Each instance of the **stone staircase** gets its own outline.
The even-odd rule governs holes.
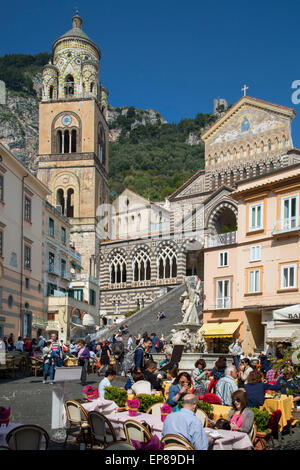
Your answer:
[[[98,339],[110,336],[115,332],[123,325],[128,325],[129,333],[135,336],[139,333],[147,332],[149,335],[153,332],[160,336],[168,337],[175,324],[182,321],[182,316],[181,309],[182,305],[179,300],[180,297],[185,290],[184,283],[170,290],[167,294],[160,297],[153,302],[121,322],[115,327],[110,329],[100,330],[97,334],[97,339]],[[165,319],[157,321],[157,314],[162,309],[166,315]],[[127,340],[128,335],[124,336]]]

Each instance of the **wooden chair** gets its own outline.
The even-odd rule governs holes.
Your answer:
[[[46,430],[39,426],[35,425],[22,425],[16,427],[9,432],[6,436],[6,441],[10,449],[17,450],[41,450],[41,447],[45,445],[45,450],[47,450],[49,442],[49,436]]]
[[[85,430],[89,430],[90,428],[88,421],[88,415],[86,411],[81,404],[74,400],[70,399],[65,401],[64,405],[65,407],[67,419],[69,422],[69,426],[66,433],[66,437],[64,442],[64,446],[65,446],[69,435],[71,432],[72,427],[76,427],[79,431],[78,436],[78,447],[80,447],[81,440],[85,435]]]
[[[126,438],[128,442],[132,443],[131,439],[141,442],[145,442],[150,439],[151,439],[152,436],[150,432],[140,423],[134,420],[126,420],[123,425],[124,430]]]
[[[103,450],[135,450],[135,448],[130,442],[124,441],[116,441],[112,443],[107,445]]]
[[[90,411],[87,416],[88,416],[88,422],[91,431],[92,441],[91,447],[93,447],[95,441],[98,441],[105,446],[109,444],[117,441],[116,433],[110,421],[102,414],[96,411]],[[107,426],[109,430],[109,435],[107,432]]]
[[[97,368],[96,365],[98,361],[99,360],[93,359],[95,358],[90,358],[89,362],[90,364],[90,368],[92,373],[96,373],[97,372]]]
[[[254,422],[253,424],[250,434],[249,432],[249,437],[253,445],[254,445],[256,441],[257,429],[256,425]]]
[[[30,364],[30,372],[35,374],[34,375],[36,378],[37,376],[37,374],[41,367],[41,362],[36,359],[37,358],[31,357],[29,358]]]
[[[160,403],[156,403],[150,406],[146,412],[148,414],[156,415],[157,416],[161,416],[161,407],[165,404],[162,402]]]
[[[184,438],[180,436],[172,434],[166,434],[161,440],[162,443],[163,441],[166,445],[171,444],[176,444],[183,445],[186,449],[187,450],[195,450],[194,446],[187,440]]]
[[[209,420],[207,415],[203,410],[199,409],[197,409],[196,413],[196,417],[199,418],[203,426],[203,427],[207,427]]]
[[[171,443],[173,444],[167,444],[165,445],[163,450],[169,451],[176,450],[190,450],[184,445],[176,443]]]

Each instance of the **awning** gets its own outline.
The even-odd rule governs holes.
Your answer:
[[[273,319],[276,320],[299,320],[300,318],[300,304],[296,304],[291,306],[279,309],[273,311]]]
[[[296,337],[297,335],[296,331],[292,329],[274,328],[274,329],[267,331],[266,340],[267,341],[274,342],[278,341],[285,342],[292,342],[292,339]]]
[[[72,322],[70,322],[73,327],[72,329],[74,328],[78,328],[85,329],[85,328],[82,324],[78,324],[71,321]]]
[[[200,329],[201,334],[206,338],[222,338],[220,337],[227,338],[232,337],[235,332],[240,325],[242,321],[236,321],[234,322],[219,322],[205,323]]]
[[[71,259],[71,263],[76,266],[80,269],[83,270],[84,268],[78,263],[72,260]]]

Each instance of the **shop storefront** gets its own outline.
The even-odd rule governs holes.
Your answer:
[[[228,350],[229,346],[234,340],[238,335],[238,331],[242,321],[222,322],[209,322],[204,324],[200,329],[200,331],[207,344],[207,350],[209,353],[213,353],[228,354]]]
[[[287,349],[300,343],[300,304],[291,306],[280,309],[273,310],[272,317],[272,321],[268,322],[266,332],[266,342],[273,350],[277,357],[281,357]]]

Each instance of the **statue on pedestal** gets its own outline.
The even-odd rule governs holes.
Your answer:
[[[196,307],[199,302],[201,283],[200,279],[195,280],[195,278],[185,278],[184,282],[186,287],[186,291],[182,295],[179,300],[183,303],[182,307],[183,319],[182,323],[184,324],[188,323],[199,324],[199,320],[197,311]]]

